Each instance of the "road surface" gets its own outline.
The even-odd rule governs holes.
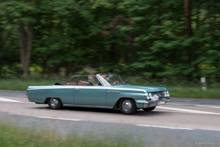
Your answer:
[[[40,131],[40,127],[43,131],[45,128],[63,135],[71,134],[72,133],[80,135],[88,134],[88,132],[96,133],[103,137],[110,134],[114,134],[113,136],[119,136],[127,134],[133,140],[140,138],[145,141],[143,146],[201,146],[213,146],[220,147],[220,99],[209,99],[187,98],[171,98],[170,102],[166,105],[158,106],[153,112],[146,112],[139,110],[133,115],[122,115],[119,110],[104,109],[96,108],[84,108],[72,106],[65,106],[59,110],[50,110],[46,104],[36,104],[29,102],[23,91],[0,90],[0,120],[5,122],[19,125],[32,127],[33,123]],[[44,126],[43,128],[38,126]]]

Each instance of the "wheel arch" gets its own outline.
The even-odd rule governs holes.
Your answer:
[[[44,103],[47,104],[49,99],[54,98],[56,98],[60,100],[62,104],[63,104],[62,100],[58,97],[47,97],[46,99],[45,97]]]
[[[120,100],[125,99],[130,99],[134,101],[136,106],[137,107],[135,99],[131,97],[120,97],[117,101],[113,107],[113,109],[115,109],[119,108],[119,104]]]

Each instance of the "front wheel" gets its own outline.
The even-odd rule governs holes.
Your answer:
[[[51,98],[48,100],[48,104],[51,109],[60,109],[62,106],[63,105],[60,99],[58,98]]]
[[[155,109],[156,107],[155,105],[155,107],[143,108],[144,111],[151,111]]]
[[[135,100],[129,99],[121,99],[119,103],[119,107],[121,112],[125,114],[134,114],[132,113],[136,112],[136,108],[137,110],[136,105],[134,101]]]

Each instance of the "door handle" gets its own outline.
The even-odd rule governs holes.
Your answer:
[[[81,89],[75,89],[75,91],[79,91]]]

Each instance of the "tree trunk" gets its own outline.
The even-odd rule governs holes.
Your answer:
[[[184,0],[184,7],[185,23],[185,34],[187,38],[191,37],[192,35],[191,20],[190,4],[190,0]],[[192,60],[191,49],[189,49],[187,50],[188,58],[188,64],[190,65]]]
[[[28,76],[28,72],[30,61],[31,52],[32,48],[33,32],[33,26],[30,24],[26,25],[26,26],[22,23],[18,23],[19,42],[20,44],[20,59],[22,67],[22,76],[23,78],[27,78]]]
[[[200,26],[200,21],[199,23],[200,19],[200,4],[199,0],[196,2],[198,3],[196,9],[196,31],[198,31]]]
[[[133,60],[132,61],[133,55],[133,51],[134,53],[132,45],[134,39],[130,36],[126,36],[127,40],[128,40],[129,44],[127,51],[127,64],[130,65],[131,64]]]
[[[186,32],[185,30],[186,37],[190,37],[192,35],[191,20],[190,4],[190,1],[189,3],[190,0],[184,0],[184,1],[184,5],[185,19],[185,28]]]

